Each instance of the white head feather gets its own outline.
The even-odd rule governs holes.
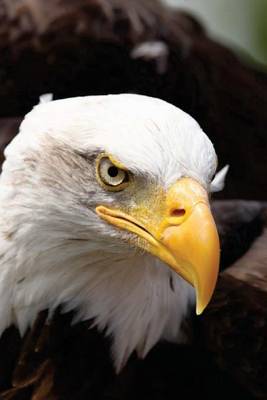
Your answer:
[[[115,95],[77,98],[41,103],[26,116],[16,137],[6,150],[6,157],[0,183],[0,333],[12,323],[17,324],[22,334],[40,310],[49,308],[51,313],[61,304],[65,310],[76,310],[76,321],[94,318],[95,324],[113,337],[113,354],[117,371],[124,365],[132,351],[137,350],[140,357],[144,357],[154,344],[160,339],[181,340],[181,323],[193,298],[193,289],[165,265],[151,256],[139,253],[122,240],[126,233],[120,232],[109,226],[95,214],[95,206],[105,202],[114,202],[114,193],[107,193],[97,185],[94,174],[93,155],[100,151],[105,151],[111,154],[135,174],[158,182],[166,188],[180,177],[187,176],[197,179],[208,191],[217,161],[213,146],[194,119],[179,109],[161,100],[137,95]]]

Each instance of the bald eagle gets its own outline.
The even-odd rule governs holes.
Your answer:
[[[217,165],[217,158],[211,142],[194,119],[181,110],[161,100],[140,95],[122,94],[118,95],[80,97],[41,103],[27,115],[21,125],[19,133],[7,148],[0,183],[0,332],[7,342],[15,326],[19,331],[21,340],[27,336],[26,345],[35,355],[42,351],[46,335],[42,335],[41,346],[35,332],[44,332],[60,309],[60,315],[72,315],[68,328],[86,321],[86,326],[101,332],[110,340],[110,353],[115,372],[120,372],[133,352],[143,359],[158,341],[178,342],[183,340],[183,322],[195,303],[197,315],[202,313],[211,298],[217,278],[219,261],[219,239],[209,205],[209,193],[221,177],[213,179]],[[32,397],[33,387],[28,398],[50,398],[47,392],[56,393],[55,364],[51,347],[48,356],[50,369],[42,364],[26,377],[22,369],[31,369],[25,350],[13,357],[8,378],[4,385],[7,398],[11,398],[28,385],[38,382],[44,397]]]

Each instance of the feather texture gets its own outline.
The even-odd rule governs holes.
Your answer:
[[[92,319],[99,330],[104,330],[113,340],[112,350],[116,370],[120,370],[135,349],[141,358],[161,339],[172,341],[182,341],[181,324],[194,300],[193,289],[177,275],[153,257],[136,250],[136,246],[130,245],[129,234],[115,229],[100,219],[94,210],[98,204],[111,204],[116,207],[123,205],[127,208],[137,206],[151,197],[157,201],[158,186],[164,190],[181,177],[186,176],[196,179],[208,190],[217,165],[216,155],[211,142],[193,118],[179,109],[161,100],[138,95],[124,94],[67,99],[40,103],[25,117],[18,134],[5,151],[6,159],[0,181],[0,333],[13,323],[18,327],[22,336],[34,322],[40,310],[49,309],[49,318],[61,304],[65,312],[75,310],[75,322]],[[95,158],[99,152],[107,152],[124,164],[133,175],[137,186],[131,190],[114,193],[105,191],[98,183],[95,176]]]

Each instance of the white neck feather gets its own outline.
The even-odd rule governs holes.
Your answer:
[[[192,288],[165,265],[148,255],[137,254],[122,258],[118,256],[91,252],[88,255],[88,241],[76,241],[63,245],[61,251],[58,244],[54,249],[50,242],[50,248],[44,249],[35,259],[25,258],[22,253],[14,253],[15,246],[3,240],[1,248],[6,250],[1,259],[0,270],[0,333],[13,322],[18,326],[22,334],[29,325],[33,323],[39,311],[48,307],[51,315],[58,305],[62,305],[65,311],[76,310],[75,322],[87,319],[93,319],[99,330],[105,330],[106,334],[112,337],[113,341],[112,353],[116,370],[120,370],[135,349],[141,358],[161,339],[172,341],[182,341],[181,323],[194,297]]]

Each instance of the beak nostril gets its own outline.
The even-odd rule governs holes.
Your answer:
[[[185,215],[185,209],[181,208],[177,209],[173,209],[171,212],[171,216],[174,217],[181,217]]]

